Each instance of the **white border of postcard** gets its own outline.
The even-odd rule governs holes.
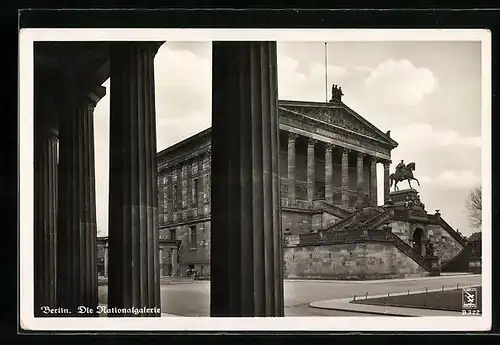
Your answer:
[[[104,330],[115,331],[131,331],[135,330],[154,331],[168,330],[179,331],[236,331],[249,330],[274,331],[479,331],[491,328],[491,182],[491,34],[488,30],[466,29],[394,29],[388,30],[348,29],[313,30],[291,29],[268,30],[263,29],[62,29],[21,29],[19,40],[19,70],[20,76],[19,105],[20,223],[20,271],[19,282],[21,328],[29,330],[92,331]],[[221,318],[199,317],[128,318],[35,318],[33,312],[33,142],[33,41],[124,41],[194,41],[239,40],[312,41],[322,42],[329,41],[480,41],[482,61],[482,94],[481,98],[482,120],[482,189],[483,193],[482,262],[482,316],[425,317],[342,317],[338,316],[267,318]]]

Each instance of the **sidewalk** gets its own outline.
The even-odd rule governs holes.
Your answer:
[[[353,300],[353,296],[349,298],[336,299],[312,302],[308,305],[313,308],[331,310],[350,311],[354,312],[372,314],[392,316],[412,317],[423,316],[460,316],[462,312],[416,308],[411,308],[362,304],[354,303],[349,303]],[[369,295],[367,299],[374,298],[378,298],[388,296],[385,294],[383,295]],[[412,291],[410,294],[426,293],[425,289],[424,291]],[[408,293],[394,293],[390,296],[406,295]],[[426,291],[429,292],[443,291],[440,289],[434,289]],[[463,285],[458,288],[469,288],[469,285]],[[364,296],[358,296],[359,299],[364,299]]]

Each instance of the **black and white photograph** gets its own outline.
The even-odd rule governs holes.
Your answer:
[[[485,30],[322,30],[26,29],[20,31],[20,251],[20,278],[21,328],[28,330],[329,330],[339,331],[486,330],[491,327],[491,34]]]

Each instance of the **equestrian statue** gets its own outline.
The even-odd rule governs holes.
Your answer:
[[[406,165],[403,160],[396,166],[395,173],[389,174],[389,179],[391,188],[394,182],[394,188],[397,192],[399,189],[397,183],[402,181],[407,180],[410,188],[412,188],[411,184],[411,180],[415,180],[420,187],[420,182],[413,176],[413,172],[415,169],[415,164],[416,163],[412,162]]]

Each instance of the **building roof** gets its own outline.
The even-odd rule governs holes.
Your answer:
[[[279,100],[279,110],[291,112],[297,115],[308,116],[302,112],[309,110],[314,111],[314,109],[332,109],[332,116],[328,115],[330,117],[334,116],[333,113],[336,109],[344,109],[346,116],[352,121],[357,123],[371,133],[372,133],[376,140],[392,149],[398,146],[398,143],[390,137],[390,131],[383,132],[349,107],[340,101],[330,102],[294,101],[292,100]],[[157,156],[161,167],[163,162],[168,162],[182,160],[185,155],[191,155],[193,151],[198,150],[206,151],[210,149],[210,142],[211,128],[207,128],[159,152]],[[350,130],[339,126],[335,126],[344,130]],[[355,134],[363,136],[359,130]]]

